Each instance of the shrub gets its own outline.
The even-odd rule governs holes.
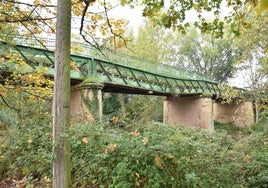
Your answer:
[[[240,164],[243,171],[242,175],[244,180],[244,183],[246,187],[268,187],[268,133],[267,131],[265,132],[255,132],[251,134],[251,135],[240,140],[236,145],[234,149],[241,152],[242,156],[242,161]]]
[[[236,155],[232,151],[232,139],[225,134],[217,133],[213,134],[200,130],[170,127],[162,124],[155,124],[139,127],[137,127],[130,132],[117,131],[113,129],[98,129],[94,127],[82,125],[79,128],[79,134],[73,134],[77,129],[72,130],[72,148],[73,174],[77,184],[82,185],[100,186],[119,187],[195,187],[206,186],[211,187],[224,184],[233,185],[237,182],[233,178],[233,174],[229,173],[233,171],[234,164],[231,162],[236,160]]]
[[[245,137],[240,141],[236,141],[224,131],[215,132],[213,133],[198,129],[191,128],[173,127],[158,123],[143,125],[135,125],[124,128],[102,127],[101,125],[89,124],[81,124],[73,125],[70,129],[67,137],[71,142],[72,179],[74,187],[169,187],[263,187],[267,187],[267,181],[268,173],[267,171],[268,147],[267,133],[255,133]],[[19,179],[25,177],[32,179],[38,178],[42,180],[47,176],[51,179],[51,170],[53,157],[51,141],[51,125],[49,123],[39,125],[23,126],[20,130],[14,131],[7,141],[5,146],[0,148],[1,163],[0,170],[2,177],[10,177]]]
[[[51,176],[51,163],[53,156],[52,152],[51,135],[52,130],[50,125],[43,125],[35,126],[24,126],[20,128],[13,128],[9,129],[10,133],[6,141],[0,149],[1,162],[0,167],[0,176],[4,177],[7,176],[17,179],[24,177],[29,177],[35,179],[39,179],[45,176]]]

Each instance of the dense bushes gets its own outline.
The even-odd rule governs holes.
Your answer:
[[[39,179],[44,176],[51,175],[51,162],[53,158],[52,147],[52,142],[51,135],[52,131],[51,126],[49,122],[44,120],[42,122],[37,123],[34,118],[28,118],[27,121],[24,121],[25,124],[20,124],[20,122],[12,121],[14,122],[8,125],[8,135],[5,142],[2,144],[0,144],[0,156],[1,160],[0,165],[0,177],[11,177],[15,179],[20,179],[24,177],[31,179]],[[45,119],[50,119],[48,113]]]
[[[125,129],[102,127],[98,125],[76,125],[71,127],[68,137],[71,141],[72,151],[72,179],[74,187],[194,187],[268,187],[268,137],[267,132],[252,133],[251,135],[245,137],[240,141],[236,141],[223,131],[211,133],[197,129],[172,127],[156,123],[151,125],[141,126],[136,125]],[[1,161],[0,168],[0,176],[5,178],[10,177],[14,179],[21,179],[26,176],[30,182],[38,178],[42,182],[49,182],[47,177],[51,177],[51,165],[53,157],[51,142],[51,124],[39,126],[23,127],[17,131],[13,130],[6,142],[5,145],[1,145],[0,152]]]

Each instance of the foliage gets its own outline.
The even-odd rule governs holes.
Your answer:
[[[78,21],[80,26],[71,28],[74,31],[73,36],[98,48],[98,47],[104,43],[110,43],[112,47],[119,48],[123,46],[128,39],[122,35],[125,31],[125,26],[127,23],[124,19],[111,16],[108,12],[118,5],[116,1],[108,1],[96,0],[91,3],[87,11],[84,15],[85,3],[79,0],[72,0],[72,14],[73,16],[72,20],[76,26]],[[56,18],[57,12],[56,10],[57,6],[56,1],[48,0],[36,0],[28,2],[20,1],[4,1],[0,2],[1,5],[0,10],[0,33],[9,34],[18,32],[16,29],[12,30],[9,28],[18,28],[20,35],[30,38],[35,38],[39,43],[45,47],[46,42],[39,40],[36,36],[50,35],[51,36],[55,35],[56,27]],[[83,16],[83,22],[79,21]]]
[[[162,27],[158,26],[153,26],[152,22],[151,21],[147,19],[143,25],[139,28],[137,36],[136,36],[131,44],[131,48],[134,55],[141,58],[152,61],[156,63],[160,63],[160,57],[165,55],[167,54],[163,54],[163,51],[161,47],[163,42],[165,38],[166,33],[170,33]]]
[[[51,175],[51,168],[50,164],[53,157],[52,151],[51,138],[51,126],[43,125],[27,125],[20,129],[14,127],[9,129],[9,135],[6,141],[5,146],[3,143],[1,150],[1,173],[6,172],[2,177],[8,176],[12,177],[21,178],[25,176],[36,179],[42,177]]]
[[[211,80],[222,82],[226,81],[228,78],[232,77],[235,71],[235,66],[236,60],[241,52],[235,45],[235,41],[229,38],[226,34],[221,37],[223,38],[216,38],[213,36],[204,33],[200,33],[197,29],[190,27],[185,35],[178,32],[171,33],[170,35],[165,38],[165,42],[161,44],[162,52],[161,57],[162,61],[173,65],[178,67],[182,67],[188,69],[186,70],[195,71]]]
[[[267,171],[264,167],[267,163],[267,139],[267,133],[253,135],[250,144],[239,143],[234,145],[229,137],[222,133],[212,135],[208,133],[198,130],[172,128],[161,124],[154,124],[144,127],[136,125],[135,129],[127,132],[110,129],[104,129],[97,126],[75,125],[68,134],[60,136],[70,139],[72,146],[73,174],[75,186],[84,186],[137,187],[206,187],[235,186],[239,187],[246,186],[267,185]],[[7,79],[8,83],[1,85],[0,92],[2,101],[8,109],[12,109],[18,116],[18,121],[5,121],[9,123],[14,123],[6,143],[1,145],[0,151],[1,161],[0,169],[1,177],[9,176],[18,179],[25,177],[29,179],[40,179],[47,176],[51,176],[50,165],[55,156],[51,151],[50,108],[51,104],[43,104],[43,99],[39,98],[44,88],[50,91],[52,84],[48,86],[46,82],[40,81],[41,76],[35,72],[31,74],[17,72],[9,78],[20,78],[18,79]],[[48,34],[53,34],[55,29],[56,6],[49,1],[36,0],[31,4],[18,1],[2,1],[0,22],[19,23],[20,31],[29,37],[40,34],[44,31]],[[154,18],[155,22],[168,27],[183,29],[188,26],[177,22],[185,20],[185,13],[190,9],[211,11],[215,8],[215,14],[218,15],[221,1],[203,1],[199,3],[193,3],[193,1],[172,1],[167,11],[163,9],[165,1],[145,1],[144,15]],[[103,14],[87,14],[88,21],[86,25],[80,25],[82,38],[88,42],[96,45],[94,38],[97,34],[101,33],[116,42],[115,37],[121,42],[113,46],[122,46],[121,38],[123,21],[115,22],[113,27],[107,17],[107,11]],[[216,18],[212,23],[208,23],[200,17],[201,22],[195,24],[203,30],[213,31],[216,36],[221,36],[224,23]],[[84,5],[82,1],[78,1],[73,4],[74,15],[81,16]],[[1,57],[1,63],[9,63],[8,67],[13,64],[8,61],[14,57]],[[233,8],[238,8],[242,1],[228,1]],[[260,151],[254,150],[256,143],[263,143],[262,148],[255,147]],[[106,10],[113,6],[99,3]],[[48,92],[44,97],[49,97],[52,92]],[[15,99],[13,106],[10,99]],[[234,33],[239,31],[233,27]],[[38,86],[40,90],[36,90],[34,86]],[[112,35],[106,34],[108,30]],[[40,15],[41,11],[45,15]]]
[[[119,113],[120,108],[121,106],[120,102],[118,98],[118,94],[110,93],[108,94],[104,94],[103,97],[103,114],[106,115],[112,114],[113,115],[117,113]]]
[[[267,136],[267,132],[255,132],[250,135],[245,134],[242,140],[235,141],[224,131],[220,129],[213,133],[211,133],[197,129],[178,127],[172,127],[162,124],[154,123],[145,125],[134,124],[133,126],[124,129],[104,127],[99,125],[77,124],[72,126],[66,136],[71,141],[72,151],[71,157],[72,161],[72,172],[73,186],[78,187],[191,187],[255,187],[259,185],[267,186],[267,148],[268,144]],[[54,156],[51,150],[51,126],[49,122],[37,125],[30,125],[25,126],[21,129],[13,130],[6,142],[0,149],[1,163],[0,169],[1,177],[10,177],[19,180],[27,176],[32,182],[36,177],[45,185],[51,176],[51,171],[50,167]]]
[[[268,21],[268,12],[262,16],[258,16],[252,13],[247,16],[247,22],[252,23],[251,27],[247,28],[243,30],[243,34],[238,39],[237,45],[243,52],[239,58],[239,68],[242,69],[245,79],[247,79],[247,85],[245,86],[255,89],[263,85],[263,84],[267,78],[267,70],[266,72],[267,67],[268,45],[267,39],[268,25],[267,27]]]
[[[267,82],[268,74],[267,69],[268,45],[267,41],[268,23],[268,9],[261,11],[261,14],[259,11],[260,6],[256,7],[258,8],[252,9],[255,11],[245,11],[245,15],[244,20],[248,23],[247,27],[243,27],[242,34],[237,41],[237,45],[241,50],[241,56],[237,59],[239,63],[237,66],[238,70],[239,70],[238,75],[243,78],[242,84],[246,87],[250,88],[250,93],[253,99],[256,111],[255,112],[257,120],[258,118],[258,114],[267,108]]]
[[[131,120],[134,123],[146,124],[147,123],[153,121],[161,122],[163,118],[162,116],[163,112],[163,97],[157,96],[150,96],[132,95],[134,96],[129,96],[129,101],[126,105],[127,118]]]
[[[247,91],[246,90],[244,94],[243,91],[245,91],[241,89],[228,86],[229,85],[220,84],[219,87],[220,91],[221,89],[221,94],[220,99],[222,103],[224,103],[229,104],[234,103],[238,104],[244,100],[245,100],[247,93],[246,93]]]
[[[267,10],[267,5],[266,0],[256,1],[246,1],[244,4],[243,1],[238,0],[230,0],[226,1],[220,0],[207,1],[209,0],[199,1],[189,1],[185,0],[177,1],[173,0],[173,1],[156,0],[152,1],[146,0],[142,1],[134,0],[121,0],[122,4],[130,4],[134,6],[140,3],[143,7],[143,15],[150,18],[156,25],[161,25],[167,28],[171,28],[177,30],[185,32],[186,28],[189,27],[189,16],[191,16],[191,20],[194,13],[197,16],[193,24],[204,32],[208,32],[212,33],[215,37],[221,37],[224,32],[224,25],[228,25],[233,33],[236,35],[240,35],[240,28],[247,24],[244,19],[245,13],[242,9],[248,5],[252,7],[257,9],[257,12],[261,13]],[[228,15],[221,19],[221,12],[220,8],[223,6],[229,8],[230,12]],[[209,12],[213,13],[214,18],[209,20],[205,16]]]
[[[267,109],[265,110],[261,112],[260,112],[258,121],[257,124],[252,128],[255,130],[267,132],[268,130],[268,111]]]
[[[250,187],[267,187],[268,185],[267,176],[268,178],[267,164],[268,166],[268,157],[267,153],[268,149],[267,130],[266,128],[266,131],[258,133],[254,133],[247,137],[242,139],[236,146],[235,150],[240,150],[244,155],[243,159],[244,163],[241,165],[244,172],[243,174],[245,183],[244,184],[245,186]],[[248,143],[246,147],[244,147],[245,143]]]

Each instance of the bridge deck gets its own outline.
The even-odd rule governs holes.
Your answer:
[[[195,72],[187,71],[181,68],[174,67],[163,64],[148,61],[135,57],[113,52],[106,49],[102,49],[102,52],[84,44],[74,42],[72,45],[72,49],[79,49],[72,52],[71,58],[72,62],[72,68],[71,75],[72,83],[77,83],[87,79],[88,80],[100,82],[104,83],[103,92],[112,92],[129,93],[172,96],[183,95],[200,95],[198,94],[214,96],[221,94],[221,90],[219,87],[219,83],[208,80],[201,75]],[[12,38],[4,38],[0,44],[0,57],[7,59],[12,54],[24,59],[26,63],[34,69],[45,67],[47,67],[47,74],[53,76],[54,72],[54,64],[55,60],[54,47],[55,41],[50,39],[37,39],[32,40],[22,37],[16,37],[12,36]],[[44,45],[42,46],[37,42],[42,40]],[[11,63],[9,67],[11,72],[13,66]]]

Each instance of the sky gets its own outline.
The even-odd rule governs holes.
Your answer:
[[[110,11],[109,12],[108,14],[111,15],[116,18],[123,18],[127,20],[128,20],[129,24],[128,25],[129,29],[134,31],[134,34],[137,34],[139,28],[142,24],[145,19],[142,15],[142,7],[139,7],[131,8],[128,6],[122,6],[120,5]]]

